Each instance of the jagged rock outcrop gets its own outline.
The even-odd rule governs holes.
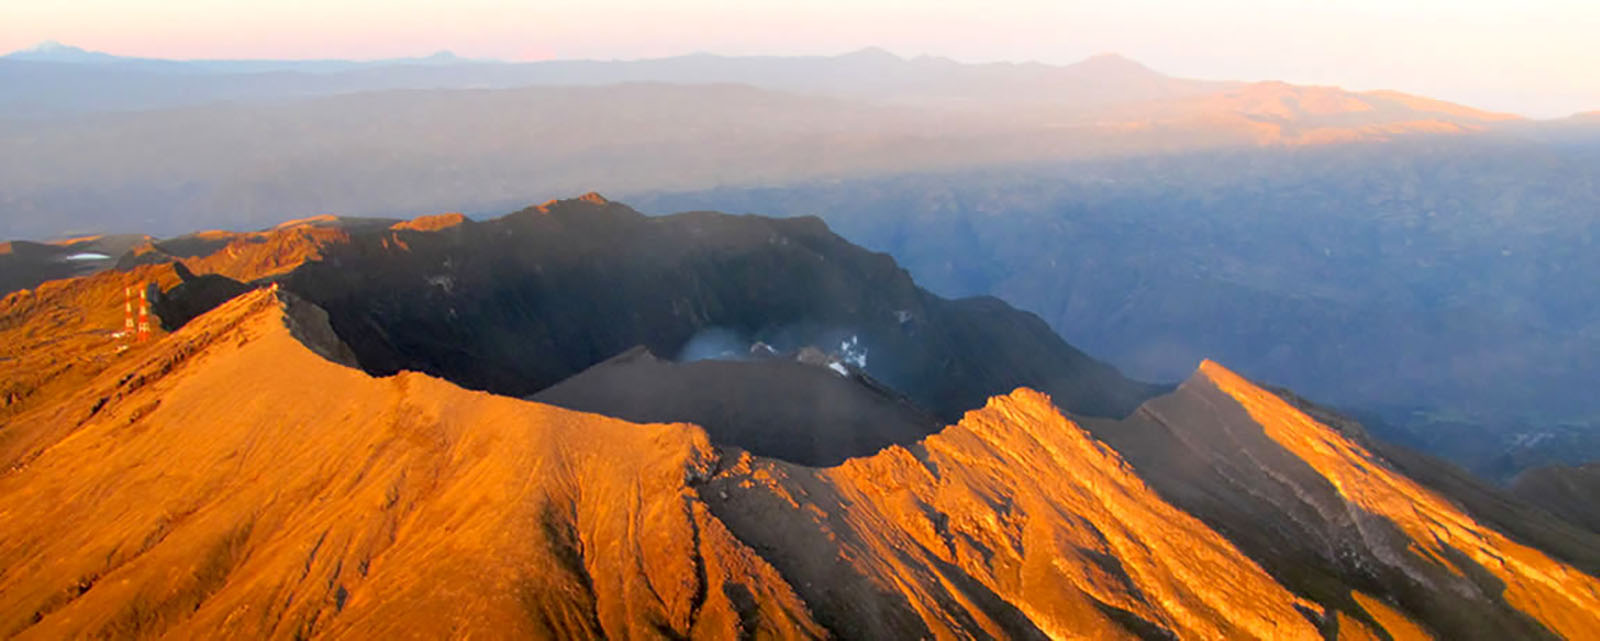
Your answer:
[[[181,281],[176,285],[163,291],[158,291],[150,301],[151,311],[157,316],[162,328],[168,331],[175,330],[194,318],[251,289],[248,285],[227,277],[216,274],[196,275],[181,262],[175,262],[170,265]]]

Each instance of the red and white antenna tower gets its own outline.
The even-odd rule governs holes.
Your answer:
[[[148,311],[147,288],[141,287],[139,290],[139,302],[137,332],[137,342],[143,343],[149,339],[150,331],[148,316]]]
[[[124,309],[125,313],[123,330],[119,334],[121,341],[119,352],[128,349],[136,328],[133,309],[132,296],[132,286],[125,286],[124,291]]]

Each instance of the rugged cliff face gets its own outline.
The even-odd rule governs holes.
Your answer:
[[[1209,363],[1187,389],[1205,382],[1285,455],[1258,468],[1267,474],[1296,460],[1337,493],[1325,519],[1351,519],[1365,535],[1347,542],[1344,553],[1393,565],[1413,583],[1380,572],[1360,582],[1340,575],[1319,594],[1288,578],[1282,560],[1231,534],[1253,521],[1216,527],[1213,510],[1190,514],[1164,485],[1031,389],[999,396],[932,437],[829,468],[806,467],[716,446],[695,425],[634,423],[476,392],[416,372],[378,378],[319,356],[343,353],[323,311],[291,295],[259,290],[234,299],[93,376],[87,383],[0,423],[0,433],[31,446],[6,450],[0,487],[0,630],[27,638],[249,636],[292,637],[497,635],[510,637],[1173,638],[1496,638],[1553,635],[1580,638],[1600,624],[1600,583],[1477,524],[1439,497],[1400,476],[1343,436],[1247,382]],[[1426,606],[1446,602],[1475,613],[1484,628],[1456,635],[1453,620]]]

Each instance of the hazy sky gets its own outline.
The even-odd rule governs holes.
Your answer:
[[[554,58],[642,58],[702,51],[730,54],[834,54],[872,45],[906,56],[932,54],[968,61],[1023,60],[1068,63],[1098,52],[1118,52],[1170,74],[1194,77],[1332,84],[1358,89],[1394,88],[1526,115],[1553,116],[1600,109],[1600,0],[1333,0],[1295,2],[1282,0],[1161,1],[1151,0],[950,2],[939,0],[679,0],[668,3],[607,0],[515,2],[499,0],[0,0],[0,50],[14,50],[48,39],[116,54],[178,58],[374,58],[421,55],[447,48],[463,56],[526,60]]]

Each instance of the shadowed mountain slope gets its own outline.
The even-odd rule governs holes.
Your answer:
[[[758,455],[773,456],[805,465],[835,465],[852,456],[862,456],[895,444],[909,444],[938,430],[943,424],[901,396],[852,370],[836,371],[824,365],[777,359],[736,361],[712,360],[678,363],[660,360],[643,348],[636,348],[599,364],[530,397],[534,401],[641,422],[690,422],[705,428],[714,442],[736,444]]]
[[[108,268],[116,264],[118,258],[131,249],[152,239],[141,235],[122,235],[118,236],[94,236],[49,243],[39,243],[23,241],[0,242],[0,296],[22,289],[31,288],[43,282],[83,275]]]
[[[1523,500],[1540,507],[1573,523],[1587,528],[1600,535],[1600,462],[1578,466],[1554,465],[1531,469],[1518,475],[1511,483],[1511,492]]]
[[[817,218],[777,219],[698,212],[653,218],[594,195],[548,203],[489,221],[463,223],[435,231],[390,230],[373,234],[352,234],[349,242],[324,246],[321,259],[307,262],[283,279],[284,286],[328,311],[334,328],[370,373],[386,374],[405,369],[426,372],[471,388],[524,398],[640,344],[655,354],[678,354],[693,337],[705,330],[723,331],[786,351],[853,341],[861,346],[863,370],[946,422],[993,395],[1026,385],[1051,393],[1066,409],[1091,415],[1121,416],[1164,388],[1133,381],[1064,343],[1039,319],[988,297],[950,301],[924,292],[886,255],[866,251],[835,236]]]
[[[177,329],[194,318],[253,288],[234,279],[216,274],[196,275],[181,262],[169,263],[181,281],[175,287],[157,293],[151,300],[151,312],[156,315],[163,329],[170,331]]]
[[[993,299],[946,300],[924,292],[887,256],[867,252],[837,237],[816,219],[783,220],[702,212],[653,219],[593,194],[575,200],[555,201],[484,223],[449,214],[404,221],[321,217],[293,221],[259,232],[203,232],[137,245],[119,260],[124,269],[159,270],[168,277],[149,292],[163,328],[172,330],[254,283],[277,282],[328,310],[334,329],[365,370],[382,375],[408,369],[433,374],[468,387],[525,398],[640,345],[656,354],[677,354],[702,333],[724,333],[790,351],[809,346],[855,345],[857,368],[876,382],[839,387],[830,373],[788,367],[712,364],[661,368],[651,386],[631,385],[629,400],[604,392],[606,375],[638,379],[618,368],[603,368],[566,386],[554,403],[639,420],[699,421],[732,444],[799,462],[825,464],[875,452],[890,443],[910,443],[991,396],[1024,385],[1046,390],[1074,412],[1119,417],[1165,388],[1132,381],[1059,340],[1039,319]],[[854,399],[819,416],[820,405],[791,394],[786,402],[762,403],[755,379],[712,372],[753,369],[762,383],[790,383],[829,399]],[[751,392],[741,400],[710,393],[723,378]],[[96,315],[116,308],[103,293]],[[832,437],[813,431],[819,424],[833,425]],[[14,400],[27,390],[9,389]],[[99,327],[118,327],[109,317]]]

